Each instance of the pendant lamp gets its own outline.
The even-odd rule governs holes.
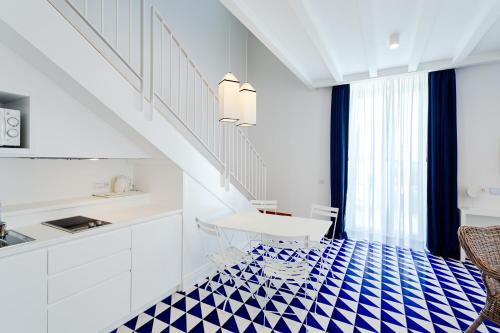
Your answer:
[[[239,92],[240,82],[232,72],[231,74],[231,57],[230,53],[231,37],[231,26],[229,21],[228,24],[227,58],[228,71],[223,77],[218,86],[219,110],[219,121],[224,122],[234,122],[238,121],[240,117],[239,106]]]
[[[240,119],[239,104],[239,94],[240,82],[231,72],[227,72],[224,76],[218,86],[219,108],[219,121],[224,122],[235,122]]]
[[[237,126],[246,127],[256,126],[256,91],[250,83],[246,82],[240,87],[239,92],[239,100],[240,118],[236,124]]]
[[[248,81],[248,33],[247,31],[246,48],[245,58],[246,76],[246,82],[240,87],[239,92],[239,110],[240,114],[239,119],[236,125],[242,127],[250,127],[256,125],[256,91],[253,87]]]

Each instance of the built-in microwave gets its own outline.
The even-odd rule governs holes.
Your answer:
[[[21,144],[21,115],[19,110],[8,109],[4,108],[0,108],[0,146],[4,146],[19,147]]]

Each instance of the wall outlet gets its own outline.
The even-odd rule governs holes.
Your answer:
[[[500,195],[500,188],[490,188],[489,191],[490,194],[493,195]]]
[[[98,182],[94,183],[94,189],[109,189],[110,183],[108,182]]]

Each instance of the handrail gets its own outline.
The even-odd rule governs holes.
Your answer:
[[[216,106],[218,106],[218,99],[213,90],[194,63],[188,56],[186,51],[180,44],[169,29],[159,11],[152,5],[152,32],[150,77],[151,83],[150,100],[153,106],[157,105],[156,101],[162,103],[186,128],[205,148],[215,159],[223,165],[220,149],[217,149],[218,140],[221,134],[220,124],[215,122],[216,116]],[[196,83],[196,78],[199,78],[200,88],[200,95],[206,88],[205,112],[209,109],[211,103],[211,114],[205,113],[212,121],[206,119],[206,124],[203,123],[203,118],[200,117],[200,126],[197,126],[199,114],[197,116],[197,101],[195,95],[197,91]],[[177,86],[177,105],[174,105],[173,96],[173,80],[172,45],[177,49],[177,63],[178,67]],[[184,99],[181,92],[181,87],[183,75],[181,72],[181,59],[184,59],[186,65],[185,90],[185,109],[182,116],[180,115],[181,111],[181,99]],[[156,45],[155,26],[155,19],[158,19],[160,24],[160,44]],[[196,127],[207,128],[206,138],[202,137]],[[189,88],[189,74],[193,73],[193,86]],[[189,99],[190,91],[195,98],[190,103]],[[166,35],[168,35],[168,51],[165,43]],[[159,47],[160,59],[156,59],[158,58],[156,47]],[[168,57],[168,68],[165,58]],[[163,107],[159,111],[165,111]],[[160,67],[158,71],[156,64]],[[193,104],[192,108],[187,106]],[[168,80],[168,87],[165,86]],[[192,123],[188,120],[192,118]],[[213,136],[210,138],[210,132]],[[159,80],[158,84],[155,83]]]
[[[50,3],[88,40],[90,44],[98,50],[134,88],[141,92],[143,88],[144,68],[142,51],[143,47],[144,17],[144,0],[135,1],[131,0],[127,1],[127,11],[125,12],[120,9],[124,2],[114,1],[80,0],[82,1],[58,0],[46,0]],[[111,21],[108,16],[113,16],[115,19],[112,25],[114,29],[106,28],[112,24],[104,24]],[[112,7],[113,15],[104,15],[108,6]],[[127,26],[125,33],[119,28],[122,24]],[[90,15],[97,10],[100,14],[98,17]],[[133,30],[132,26],[137,27],[138,32]],[[131,47],[138,44],[138,48]],[[124,51],[123,44],[125,44],[125,52]]]

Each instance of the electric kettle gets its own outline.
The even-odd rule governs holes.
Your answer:
[[[131,187],[131,181],[129,177],[122,175],[115,177],[113,185],[113,192],[118,193],[122,193],[130,191]]]

